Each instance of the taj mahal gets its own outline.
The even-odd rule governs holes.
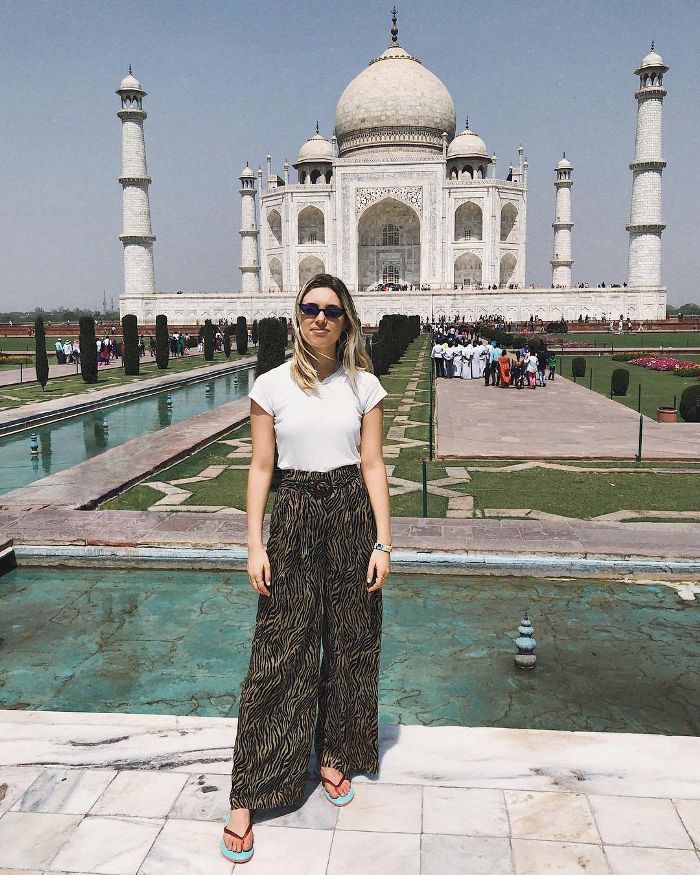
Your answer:
[[[524,321],[534,314],[547,321],[622,314],[634,320],[665,319],[666,290],[661,281],[661,206],[663,77],[668,69],[653,46],[634,73],[639,79],[636,135],[633,159],[627,282],[620,287],[582,288],[573,283],[572,210],[573,165],[564,155],[554,170],[554,206],[551,286],[535,288],[526,281],[528,163],[521,148],[499,176],[496,157],[468,124],[457,133],[455,106],[446,85],[399,43],[395,8],[390,45],[349,83],[337,102],[333,137],[323,137],[319,129],[304,142],[292,167],[285,161],[280,176],[267,154],[265,172],[245,166],[240,175],[241,278],[238,291],[157,293],[144,133],[143,87],[130,71],[116,92],[121,98],[123,215],[124,293],[120,298],[120,313],[134,313],[142,325],[154,324],[157,314],[165,314],[171,324],[192,325],[206,319],[235,321],[237,317],[289,316],[295,295],[308,279],[321,271],[339,275],[351,289],[363,324],[374,326],[385,313],[419,313],[424,321],[457,314],[470,321],[495,313],[510,321]]]

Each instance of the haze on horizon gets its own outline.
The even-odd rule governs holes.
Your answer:
[[[306,0],[294,6],[275,0],[261,4],[215,0],[97,3],[86,0],[20,2],[8,0],[0,13],[0,67],[4,81],[5,121],[1,134],[2,184],[0,311],[62,306],[99,308],[122,290],[120,147],[119,99],[114,92],[130,64],[147,92],[145,128],[158,291],[239,290],[239,174],[246,161],[255,169],[269,151],[280,175],[285,158],[291,163],[319,120],[322,135],[332,136],[336,101],[349,81],[390,43],[390,3]],[[661,10],[623,0],[618,4],[498,0],[483,13],[457,0],[403,0],[399,5],[399,42],[444,81],[455,102],[458,132],[466,119],[498,158],[498,176],[504,177],[522,142],[529,163],[527,283],[550,286],[555,165],[564,151],[573,164],[573,282],[625,281],[632,177],[628,167],[634,148],[637,79],[633,74],[652,41],[670,69],[664,78],[664,221],[662,274],[672,306],[698,299],[698,247],[689,219],[696,214],[699,98],[696,77],[700,36],[700,5],[694,0],[669,0]]]

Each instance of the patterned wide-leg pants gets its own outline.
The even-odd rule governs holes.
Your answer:
[[[267,549],[271,567],[270,597],[259,596],[250,664],[242,689],[232,771],[231,807],[263,809],[291,804],[302,796],[312,738],[319,765],[336,768],[345,775],[352,771],[378,772],[378,682],[382,613],[381,591],[367,594],[366,572],[377,532],[367,490],[357,465],[350,465],[325,473],[286,470],[279,487],[272,513]]]

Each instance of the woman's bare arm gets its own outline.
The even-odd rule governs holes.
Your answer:
[[[362,475],[368,490],[369,496],[377,527],[377,539],[379,543],[391,544],[390,502],[386,472],[382,454],[383,436],[383,406],[381,402],[362,417],[360,450]],[[371,556],[367,575],[368,593],[380,588],[390,574],[390,554],[374,550]],[[372,583],[373,578],[377,579]]]
[[[251,399],[251,413],[252,455],[248,478],[247,495],[247,531],[248,553],[248,572],[251,583],[256,590],[265,595],[269,595],[270,571],[269,561],[262,540],[263,520],[273,474],[275,441],[273,417]]]

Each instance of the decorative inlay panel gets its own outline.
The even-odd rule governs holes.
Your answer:
[[[422,186],[392,186],[379,188],[357,188],[355,194],[355,210],[357,218],[369,206],[373,203],[386,197],[392,197],[405,203],[414,208],[422,219],[423,201],[423,191]]]

